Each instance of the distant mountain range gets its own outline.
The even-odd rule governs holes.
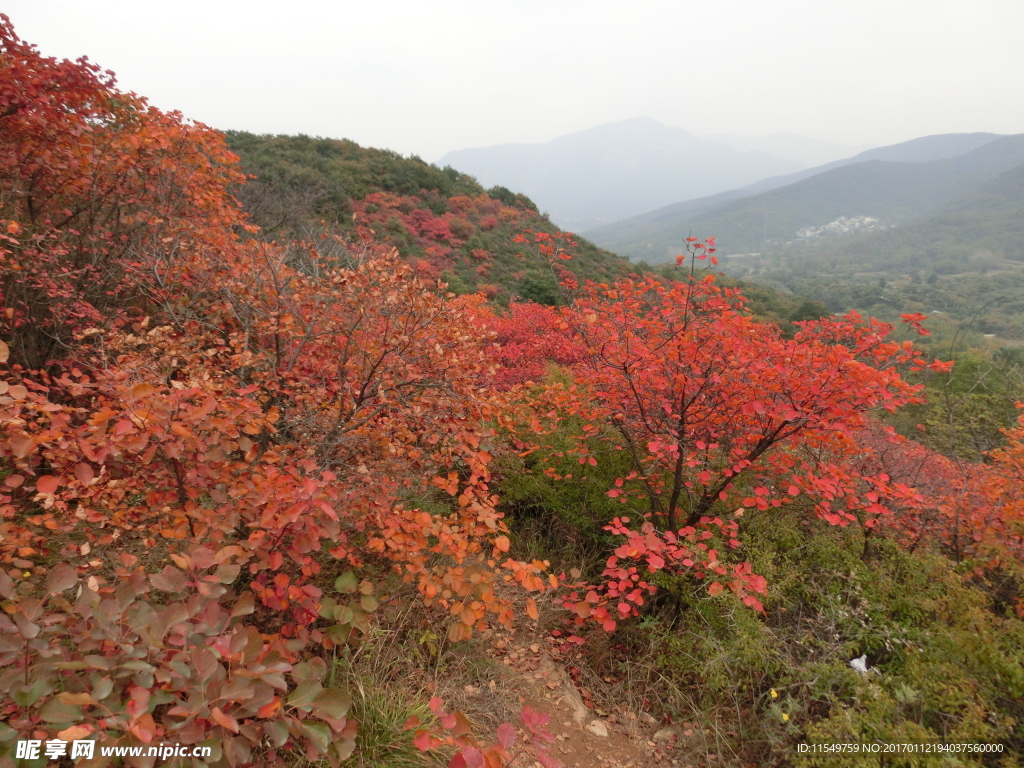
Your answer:
[[[792,253],[810,270],[824,270],[827,263],[842,272],[869,271],[909,274],[914,272],[948,274],[1000,269],[1024,263],[1024,161],[1014,167],[978,185],[924,217],[894,228],[855,237],[835,237],[812,240]],[[1003,149],[1009,161],[1019,157],[1024,136],[1012,136],[989,145],[992,150]]]
[[[904,312],[925,312],[933,336],[920,341],[945,356],[959,344],[974,346],[1011,340],[1018,347],[1024,335],[1024,134],[997,139],[961,157],[918,164],[895,163],[890,170],[898,172],[907,165],[918,165],[917,174],[904,176],[904,210],[926,211],[897,226],[879,227],[865,217],[844,217],[804,232],[818,236],[799,238],[793,242],[764,244],[757,252],[727,255],[720,263],[730,278],[747,280],[821,301],[833,312],[856,311],[893,322]],[[830,175],[859,168],[852,166],[822,174],[824,181]],[[809,179],[774,192],[797,189],[815,179]],[[704,213],[708,220],[728,212],[721,209]],[[995,173],[979,184],[977,179]],[[827,184],[818,189],[829,193]],[[934,188],[923,194],[926,185]]]
[[[1024,135],[1006,136],[984,133],[929,136],[895,145],[869,150],[847,159],[785,175],[764,179],[744,187],[667,206],[626,220],[588,230],[586,236],[601,246],[652,263],[665,262],[690,234],[700,237],[715,235],[723,253],[760,251],[771,245],[795,240],[798,230],[820,228],[843,217],[875,217],[890,227],[926,217],[1024,162]]]
[[[512,144],[448,152],[437,165],[450,166],[474,176],[484,186],[500,185],[527,195],[562,228],[580,232],[645,212],[676,201],[702,197],[749,185],[767,177],[777,177],[802,171],[808,164],[852,154],[856,149],[786,134],[760,138],[731,135],[700,138],[681,128],[668,127],[646,117],[604,125],[564,136],[542,144]]]

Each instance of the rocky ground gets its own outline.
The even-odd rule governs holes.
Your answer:
[[[504,681],[508,693],[542,713],[550,715],[549,730],[556,738],[550,750],[566,768],[642,768],[657,766],[685,768],[728,765],[719,756],[706,750],[704,740],[688,722],[668,724],[658,721],[648,713],[632,711],[624,704],[617,707],[605,704],[611,711],[588,707],[578,689],[564,669],[552,656],[550,636],[521,630],[516,634],[496,634],[490,640],[488,654],[509,668],[510,674]]]

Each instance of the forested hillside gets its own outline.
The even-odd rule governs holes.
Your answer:
[[[604,228],[593,230],[588,234],[609,249],[654,263],[668,259],[668,249],[678,248],[688,235],[716,233],[724,253],[764,252],[797,239],[800,229],[825,225],[842,217],[874,216],[887,226],[907,223],[933,213],[1008,170],[1024,163],[1024,136],[1008,136],[986,141],[980,146],[958,156],[916,161],[870,159],[843,165],[767,191],[730,200],[726,199],[709,207],[697,201]],[[874,157],[880,152],[872,149],[863,156]],[[895,155],[914,157],[913,152]]]
[[[588,235],[635,258],[656,261],[664,257],[657,249],[656,241],[664,240],[665,230],[690,219],[698,212],[714,209],[725,203],[780,188],[840,167],[869,161],[902,162],[918,163],[959,157],[999,138],[998,134],[974,133],[970,134],[947,134],[923,137],[898,144],[874,148],[850,157],[782,176],[770,177],[746,186],[705,197],[681,201],[643,214],[587,230]],[[678,242],[670,242],[671,247],[676,247]]]
[[[728,272],[819,299],[835,313],[855,309],[891,319],[909,311],[930,314],[929,326],[946,350],[954,339],[969,340],[971,346],[980,346],[986,335],[994,338],[993,343],[1018,343],[1024,336],[1024,164],[1000,175],[950,203],[929,217],[884,231],[823,237],[730,262]]]
[[[783,323],[753,312],[743,290],[718,278],[714,241],[688,239],[675,266],[655,275],[552,229],[521,195],[480,188],[460,173],[343,141],[221,133],[124,93],[98,65],[45,58],[0,17],[0,767],[82,764],[261,767],[729,766],[923,765],[918,751],[878,757],[871,746],[920,743],[951,765],[1019,766],[1024,742],[1024,419],[1004,402],[1015,386],[1015,360],[956,367],[920,350],[924,316],[908,312],[897,324],[800,305]],[[859,750],[855,764],[834,755],[835,743]],[[762,302],[784,313],[786,300],[764,291]],[[984,413],[984,431],[962,417]]]
[[[226,133],[227,146],[241,158],[240,169],[252,177],[236,192],[263,239],[318,239],[328,233],[357,238],[360,226],[377,242],[388,242],[413,262],[417,274],[426,279],[443,278],[457,293],[480,292],[506,303],[511,295],[554,303],[550,272],[520,258],[523,248],[513,237],[528,230],[554,235],[560,230],[541,215],[530,199],[498,186],[485,191],[473,178],[447,167],[443,171],[416,158],[404,158],[393,152],[362,147],[350,141],[306,137],[258,136],[240,132]],[[609,281],[622,276],[631,269],[628,261],[578,238],[571,271],[581,280]]]
[[[724,232],[719,242],[729,256],[722,260],[727,275],[822,302],[834,314],[855,310],[894,321],[903,313],[924,312],[938,344],[951,355],[950,346],[980,346],[987,335],[1002,343],[1024,340],[1024,249],[1021,224],[1024,202],[1024,144],[1020,136],[994,137],[986,134],[935,137],[862,153],[862,160],[757,195],[741,190],[679,204],[593,233],[600,241],[656,263],[679,250],[689,233]]]
[[[562,232],[541,214],[529,198],[499,186],[484,190],[474,179],[449,167],[443,169],[388,151],[362,147],[350,141],[306,137],[260,136],[234,131],[225,134],[227,146],[238,155],[247,180],[232,190],[258,231],[250,235],[266,242],[308,240],[329,247],[338,238],[347,241],[369,241],[393,246],[423,280],[443,280],[455,294],[479,293],[504,306],[514,297],[552,306],[565,301],[557,282],[565,276],[578,282],[608,282],[627,275],[641,276],[654,270],[671,278],[677,271],[674,265],[635,264],[578,236]],[[814,319],[828,313],[824,305],[769,288],[732,280],[729,284],[745,289],[751,310],[761,318],[789,326],[789,321]],[[555,270],[540,255],[549,248],[571,249],[572,259],[559,261]]]
[[[883,272],[899,274],[949,275],[1000,269],[1006,261],[1024,264],[1024,163],[961,195],[926,218],[886,231],[853,238],[823,238],[797,253],[807,270],[834,270],[840,273]]]

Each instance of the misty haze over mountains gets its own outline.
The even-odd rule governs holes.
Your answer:
[[[1024,162],[1024,136],[1003,136],[987,133],[934,135],[866,151],[857,156],[791,174],[763,179],[745,187],[697,199],[683,201],[587,231],[585,235],[599,245],[631,257],[656,263],[667,259],[667,251],[678,250],[687,235],[716,235],[723,252],[759,251],[764,240],[779,242],[794,240],[801,228],[823,226],[841,217],[871,216],[883,219],[887,225],[900,224],[935,212],[944,204],[962,196],[983,183]]]
[[[796,136],[747,137],[734,134],[702,137],[643,118],[604,125],[541,144],[506,145],[448,153],[440,162],[476,176],[486,186],[500,185],[528,195],[563,229],[579,232],[599,247],[654,265],[673,260],[690,234],[702,239],[714,234],[728,270],[818,295],[819,287],[789,286],[789,276],[827,274],[859,268],[898,274],[938,277],[997,267],[1017,273],[1024,258],[1020,237],[1024,211],[1024,136],[977,133],[939,134],[861,151]],[[848,301],[833,298],[834,309]]]
[[[762,179],[796,173],[811,166],[853,155],[858,149],[790,135],[751,137],[732,135],[699,137],[681,128],[667,127],[650,118],[639,118],[608,124],[563,136],[543,144],[511,144],[449,152],[438,163],[475,176],[486,188],[497,184],[527,195],[562,228],[578,232],[640,214],[678,201],[702,197],[749,185]]]
[[[731,134],[705,136],[705,139],[726,145],[738,152],[759,151],[784,159],[795,161],[809,168],[819,166],[871,148],[873,144],[865,144],[861,146],[845,146],[792,134],[777,134],[759,137]]]

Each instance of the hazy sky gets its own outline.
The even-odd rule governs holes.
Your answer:
[[[1024,1],[1012,0],[724,0],[657,2],[405,0],[275,2],[220,0],[5,0],[2,7],[23,39],[38,44],[43,54],[74,58],[83,54],[117,74],[122,87],[149,97],[154,104],[219,128],[341,137],[434,160],[453,149],[510,142],[539,142],[606,122],[645,115],[700,135],[794,133],[847,145],[888,144],[927,134],[975,131],[1024,133]]]

